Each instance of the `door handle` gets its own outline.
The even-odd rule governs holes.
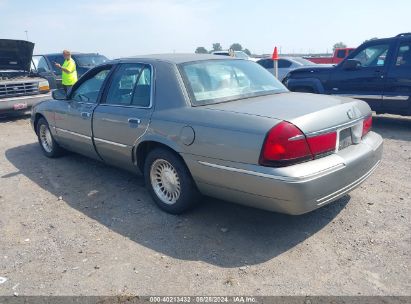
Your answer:
[[[137,118],[129,118],[128,121],[130,127],[133,128],[139,127],[138,126],[141,122],[141,120]]]
[[[87,119],[91,117],[91,113],[87,112],[81,112],[81,117],[85,119]]]

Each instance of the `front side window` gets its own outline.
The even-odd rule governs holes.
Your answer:
[[[142,107],[148,107],[150,104],[151,80],[151,67],[143,64],[122,64],[114,74],[107,96],[105,103],[107,104],[124,105],[126,106],[131,105]]]
[[[398,50],[398,53],[396,61],[396,66],[398,66],[411,67],[411,42],[404,42],[403,44],[402,42]]]
[[[46,72],[50,71],[49,67],[45,58],[43,57],[45,56],[33,56],[32,61],[32,70],[34,70],[40,73],[42,72]]]
[[[190,92],[193,105],[205,105],[245,98],[260,96],[284,92],[288,91],[272,74],[259,65],[251,61],[237,60],[208,60],[204,61],[186,63],[181,65],[181,70],[186,82],[187,89]]]
[[[387,44],[384,44],[380,45],[376,45],[368,47],[359,52],[353,59],[358,61],[360,62],[362,67],[373,67],[384,66],[387,55],[389,49],[389,45]]]
[[[101,70],[91,77],[86,80],[80,84],[80,86],[76,88],[72,95],[71,99],[79,102],[96,103],[99,95],[100,90],[106,78],[110,71],[111,67],[107,67],[106,69]]]
[[[59,64],[63,65],[64,61],[64,59],[63,55],[49,55],[47,56],[52,65],[53,70],[56,75],[61,75],[61,70],[56,67],[55,68],[55,63],[59,63]]]

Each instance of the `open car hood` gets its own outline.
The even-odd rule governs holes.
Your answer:
[[[34,43],[28,41],[18,40],[4,39],[0,39],[0,70],[19,70],[30,71],[30,67],[31,63],[34,46]]]

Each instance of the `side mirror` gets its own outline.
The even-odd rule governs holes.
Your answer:
[[[67,95],[64,89],[56,89],[58,90],[53,90],[52,93],[52,98],[56,100],[67,100]]]
[[[342,66],[344,70],[356,70],[360,68],[362,66],[360,61],[353,59],[347,59],[349,60],[345,60]]]

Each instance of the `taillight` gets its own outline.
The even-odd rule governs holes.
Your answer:
[[[322,134],[317,136],[309,137],[307,139],[311,152],[315,158],[320,155],[335,151],[336,147],[337,134],[336,132],[332,132],[330,133]]]
[[[307,160],[312,158],[305,136],[297,127],[290,123],[286,122],[281,122],[270,130],[266,138],[262,151],[260,159],[260,164],[268,166],[283,166]]]
[[[303,132],[294,125],[288,122],[281,122],[269,131],[265,140],[260,157],[260,164],[266,166],[281,167],[290,165],[313,159],[322,154],[331,152],[335,150],[337,137],[336,132],[324,134],[307,138],[306,137]]]
[[[365,118],[363,122],[363,126],[362,137],[363,137],[371,130],[372,126],[372,116],[369,116]]]

